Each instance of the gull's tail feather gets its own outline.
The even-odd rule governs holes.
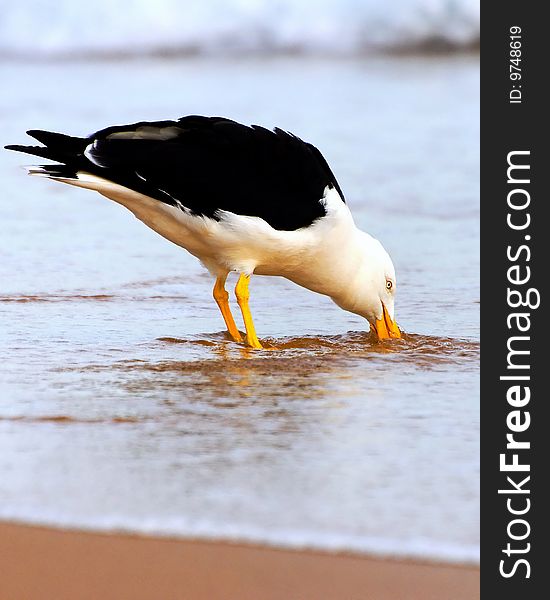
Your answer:
[[[33,175],[45,177],[52,179],[60,179],[64,180],[71,179],[78,179],[77,170],[73,167],[62,164],[55,164],[53,165],[43,165],[29,166],[25,167],[29,175]]]
[[[68,165],[75,166],[82,163],[83,153],[89,141],[85,138],[74,137],[58,133],[39,130],[30,130],[26,133],[45,145],[43,146],[9,145],[4,148],[20,152],[60,162]]]

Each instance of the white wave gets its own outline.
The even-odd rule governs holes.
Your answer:
[[[371,49],[420,46],[433,43],[459,47],[471,45],[479,40],[479,0],[314,0],[157,0],[138,0],[79,2],[72,0],[26,0],[22,2],[0,0],[0,55],[29,57],[86,56],[135,55],[168,52],[204,52],[208,53],[301,51],[310,53],[345,54],[361,52]]]
[[[47,511],[41,512],[12,509],[0,509],[0,520],[26,524],[104,533],[122,533],[175,538],[246,543],[289,549],[356,553],[386,558],[422,560],[460,564],[479,564],[480,554],[478,546],[449,543],[423,538],[403,539],[301,530],[266,529],[252,525],[217,523],[204,520],[168,517],[162,518],[143,518],[120,515],[110,515],[83,518],[79,516]]]

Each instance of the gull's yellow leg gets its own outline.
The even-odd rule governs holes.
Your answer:
[[[247,336],[247,342],[250,347],[258,349],[262,349],[263,348],[256,335],[252,317],[249,307],[248,302],[250,294],[248,287],[249,286],[250,276],[248,275],[241,274],[235,288],[235,292],[238,303],[242,313]]]
[[[241,335],[236,325],[230,309],[228,300],[229,296],[228,292],[224,288],[227,275],[217,277],[213,292],[213,296],[221,312],[229,333],[235,342],[242,342],[243,340]]]

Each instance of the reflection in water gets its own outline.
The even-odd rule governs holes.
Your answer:
[[[231,400],[278,398],[321,398],[332,392],[347,396],[353,395],[376,385],[376,381],[383,377],[389,360],[393,360],[396,371],[408,367],[429,371],[453,364],[458,368],[475,364],[479,355],[479,342],[406,333],[401,340],[377,341],[374,335],[367,332],[349,332],[343,335],[300,337],[262,340],[268,350],[257,351],[228,340],[224,331],[216,334],[187,339],[173,338],[158,338],[160,343],[196,347],[200,348],[201,358],[193,360],[162,360],[156,361],[127,359],[110,364],[79,367],[79,371],[120,373],[123,385],[132,393],[150,395],[155,392],[179,394],[180,399],[190,402],[211,400],[215,403]],[[342,383],[347,389],[339,389]]]
[[[194,355],[188,348],[198,348],[197,358],[162,360],[128,358],[101,363],[60,366],[52,369],[60,378],[56,385],[58,397],[71,399],[77,386],[86,385],[91,393],[97,392],[95,403],[104,396],[108,402],[102,415],[90,414],[72,402],[46,403],[47,413],[39,413],[40,403],[28,414],[12,412],[0,416],[0,421],[35,423],[106,425],[136,425],[149,423],[160,429],[185,414],[214,418],[212,410],[243,409],[253,406],[270,418],[287,413],[292,401],[322,401],[324,406],[341,406],[343,402],[365,402],[389,394],[413,373],[416,381],[426,372],[426,385],[431,381],[430,372],[451,367],[456,371],[470,372],[478,362],[479,344],[473,341],[405,333],[402,339],[379,342],[369,332],[351,332],[341,335],[276,338],[262,340],[271,350],[256,351],[227,339],[225,332],[188,338],[160,338],[151,347],[160,347],[159,353],[163,356],[162,346],[184,347],[188,356]],[[409,399],[419,401],[426,395],[425,387],[409,388],[407,392]],[[165,408],[159,411],[152,410],[157,401]],[[67,413],[59,411],[61,407],[74,409]],[[119,403],[117,397],[132,399]]]
[[[364,551],[387,552],[470,561],[476,558],[476,499],[470,493],[475,441],[476,404],[463,399],[463,384],[474,385],[480,344],[473,341],[408,334],[401,339],[378,343],[367,333],[270,339],[271,351],[256,351],[235,344],[222,333],[185,338],[163,338],[145,345],[141,357],[56,367],[55,397],[18,405],[16,413],[0,418],[3,439],[1,464],[15,460],[27,477],[10,479],[11,486],[0,491],[10,514],[36,515],[47,522],[160,533]],[[449,493],[460,500],[463,511],[447,510]],[[40,452],[32,450],[38,440]],[[46,493],[40,481],[48,482]],[[187,360],[175,358],[181,352]]]

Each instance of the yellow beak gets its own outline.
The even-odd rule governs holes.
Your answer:
[[[379,339],[401,338],[401,333],[398,326],[396,322],[392,320],[384,304],[382,304],[383,308],[383,314],[382,318],[375,321],[375,329]]]

